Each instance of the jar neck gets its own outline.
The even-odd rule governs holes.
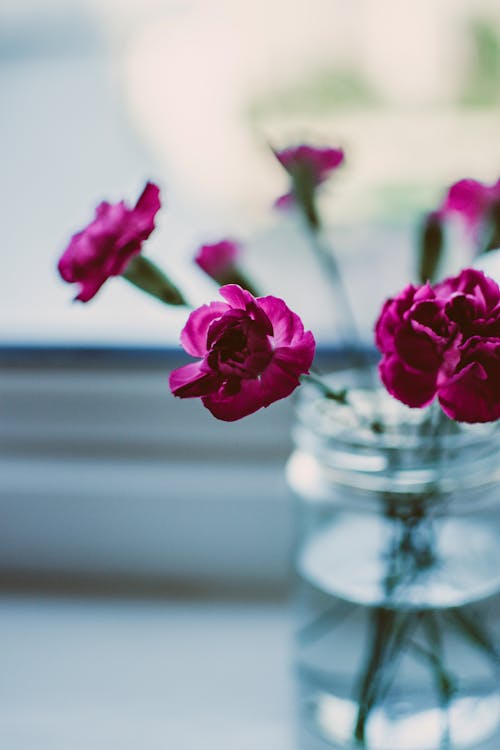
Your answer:
[[[402,513],[419,513],[417,508],[436,503],[437,499],[457,494],[468,495],[500,480],[499,452],[500,432],[496,424],[478,425],[461,425],[440,416],[440,411],[409,409],[393,399],[383,390],[359,389],[350,391],[350,405],[342,405],[325,398],[311,388],[305,390],[298,402],[294,437],[297,453],[309,456],[326,485],[346,488],[377,497],[382,509],[399,504]]]

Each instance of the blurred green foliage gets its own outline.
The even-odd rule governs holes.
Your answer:
[[[309,114],[323,115],[340,110],[346,110],[372,108],[381,104],[381,99],[369,82],[363,77],[361,73],[353,70],[341,70],[334,68],[329,68],[313,73],[299,81],[281,89],[256,97],[250,105],[249,110],[250,117],[258,118],[262,116],[282,115],[287,116]]]
[[[462,92],[460,98],[460,105],[467,107],[485,107],[496,106],[500,104],[500,32],[492,20],[476,18],[470,22],[469,31],[471,38],[472,55],[466,73]]]

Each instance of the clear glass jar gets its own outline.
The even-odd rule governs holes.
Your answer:
[[[366,748],[370,750],[437,750],[465,748],[500,749],[500,431],[495,424],[463,426],[446,419],[438,407],[426,410],[409,410],[383,392],[357,388],[349,392],[350,406],[339,405],[310,387],[302,389],[294,435],[296,447],[287,466],[288,480],[298,500],[298,528],[295,557],[300,621],[295,645],[300,723],[300,750],[318,750],[325,748]]]

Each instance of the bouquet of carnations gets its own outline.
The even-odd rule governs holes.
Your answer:
[[[245,274],[242,246],[229,239],[201,246],[193,260],[219,285],[220,298],[193,310],[169,276],[142,253],[155,225],[155,217],[161,206],[158,186],[148,182],[133,209],[123,203],[99,203],[93,222],[72,237],[58,264],[63,280],[80,285],[76,299],[88,303],[112,277],[121,277],[166,305],[184,306],[189,313],[181,335],[181,345],[194,360],[170,373],[170,390],[179,398],[197,398],[218,420],[235,421],[292,394],[301,383],[308,382],[324,399],[350,411],[353,424],[362,423],[375,436],[384,436],[388,427],[377,410],[367,417],[350,388],[338,386],[314,368],[315,340],[311,331],[306,331],[299,315],[281,298],[261,294]],[[390,395],[412,409],[430,407],[417,425],[422,434],[431,436],[438,451],[439,436],[460,429],[462,424],[494,422],[500,418],[500,289],[496,281],[475,266],[478,258],[500,246],[500,180],[491,186],[468,178],[451,185],[438,208],[426,215],[420,226],[415,281],[383,303],[375,328],[375,344],[381,354],[378,370],[381,382]],[[367,721],[388,690],[396,659],[411,648],[419,652],[434,676],[443,710],[448,710],[455,688],[437,645],[441,637],[438,621],[421,609],[401,618],[394,605],[411,572],[412,581],[436,562],[432,545],[422,545],[423,528],[428,528],[433,495],[427,494],[409,515],[399,514],[389,497],[384,512],[399,524],[398,540],[388,555],[385,600],[373,609],[366,661],[356,682],[356,715],[352,723],[353,741],[364,748],[367,744]],[[362,348],[336,254],[329,242],[318,208],[318,191],[344,163],[343,149],[302,145],[272,151],[289,178],[289,190],[276,201],[276,210],[298,213],[316,261],[321,264],[343,316],[344,334],[357,352],[356,369],[373,390],[378,384],[371,353]],[[471,252],[471,266],[439,281],[439,271],[445,258],[448,225],[461,221]],[[456,611],[455,625],[499,666],[497,650],[488,633]],[[433,642],[424,647],[413,640],[417,624]],[[444,732],[441,747],[450,747],[450,736]]]

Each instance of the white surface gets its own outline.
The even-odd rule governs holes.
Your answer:
[[[0,641],[2,645],[2,678],[0,682],[0,746],[12,750],[210,750],[285,750],[291,747],[287,620],[284,607],[279,604],[117,601],[11,596],[0,597]]]

